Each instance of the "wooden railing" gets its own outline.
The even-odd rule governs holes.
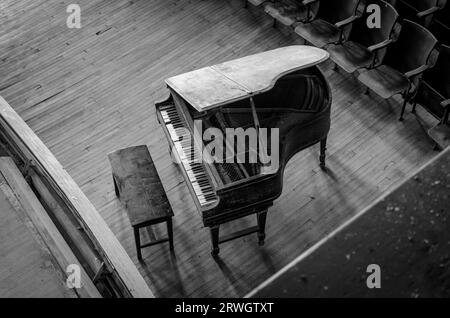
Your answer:
[[[23,120],[1,96],[0,99],[0,138],[17,165],[21,168],[22,172],[42,202],[64,238],[69,244],[78,258],[80,264],[103,296],[130,297],[154,297],[150,289],[134,264],[114,235],[92,204],[71,177],[44,144]]]

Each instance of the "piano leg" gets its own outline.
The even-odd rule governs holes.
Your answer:
[[[320,167],[321,169],[325,169],[326,150],[327,148],[326,149],[327,138],[321,140],[320,145]]]
[[[168,235],[169,241],[170,250],[172,251],[174,250],[173,235],[173,230],[172,219],[173,218],[169,217],[166,222]]]
[[[220,251],[219,246],[219,228],[221,228],[217,225],[210,228],[210,232],[211,236],[212,244],[213,247],[211,253],[213,257],[217,256],[218,255]]]
[[[258,242],[260,246],[264,245],[265,236],[265,230],[266,220],[267,210],[264,210],[264,211],[257,213],[258,232]]]
[[[139,227],[134,227],[134,233],[135,241],[137,256],[138,260],[142,260],[141,248],[140,233]]]

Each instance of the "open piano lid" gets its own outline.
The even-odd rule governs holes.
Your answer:
[[[271,89],[279,78],[290,73],[319,64],[328,59],[329,55],[325,50],[310,46],[297,45],[284,47],[237,59],[172,77],[166,80],[166,84],[181,96],[199,112],[206,111],[233,102],[244,99]]]

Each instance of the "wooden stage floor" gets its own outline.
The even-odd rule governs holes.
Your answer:
[[[77,0],[81,7],[82,29],[66,28],[66,8],[72,1],[40,0],[3,0],[0,5],[0,93],[26,121],[58,158],[96,207],[135,262],[156,295],[169,297],[242,296],[287,264],[307,248],[410,175],[436,154],[424,130],[431,120],[419,110],[419,119],[408,113],[403,124],[397,121],[401,105],[398,100],[384,101],[374,95],[364,96],[364,88],[353,77],[332,70],[332,63],[326,63],[322,68],[333,89],[332,127],[329,138],[328,174],[318,168],[318,148],[313,148],[300,153],[292,158],[286,170],[283,194],[269,211],[266,245],[260,248],[253,236],[221,245],[221,260],[215,261],[210,255],[209,231],[204,227],[180,174],[170,160],[167,143],[156,120],[153,103],[167,96],[164,78],[208,65],[298,42],[294,37],[271,27],[271,20],[256,11],[243,9],[241,0],[180,1],[170,0]],[[137,144],[148,144],[174,209],[175,256],[171,257],[167,245],[154,246],[143,251],[145,264],[137,261],[131,227],[124,211],[115,197],[107,154],[116,149]],[[254,221],[245,219],[227,226],[237,228]],[[155,234],[165,234],[162,228]]]

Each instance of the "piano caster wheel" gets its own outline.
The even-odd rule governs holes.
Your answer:
[[[220,249],[218,248],[213,248],[211,252],[211,254],[213,257],[217,257],[219,255]]]

